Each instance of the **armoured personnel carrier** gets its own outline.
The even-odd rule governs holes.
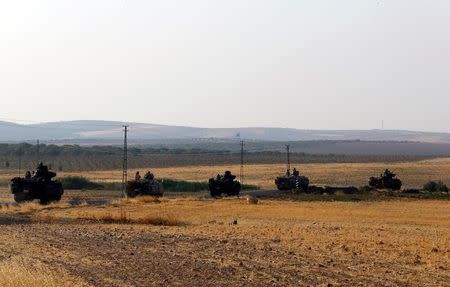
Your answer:
[[[278,189],[278,190],[282,191],[291,190],[298,190],[306,192],[308,191],[309,184],[309,180],[307,177],[300,175],[300,173],[294,168],[292,175],[288,169],[285,176],[278,177],[275,179],[275,183]]]
[[[282,191],[291,190],[297,190],[301,191],[306,192],[308,191],[309,183],[309,179],[306,177],[299,174],[301,173],[294,168],[292,174],[291,174],[290,151],[290,146],[288,145],[286,146],[287,164],[287,170],[285,176],[278,177],[274,180],[278,190]]]
[[[230,171],[226,171],[223,176],[218,174],[216,178],[209,178],[209,188],[211,196],[215,198],[220,197],[224,194],[227,196],[239,196],[241,190],[241,186],[240,182],[236,180],[236,176],[232,175]]]
[[[143,179],[136,177],[135,180],[127,182],[126,193],[128,197],[133,198],[137,196],[146,196],[144,195],[160,197],[164,195],[164,192],[162,183],[156,180],[151,172],[147,172]]]
[[[20,177],[16,177],[11,180],[10,190],[14,196],[14,200],[19,203],[40,199],[39,200],[41,204],[47,204],[54,201],[60,201],[64,191],[61,182],[52,179],[56,176],[56,173],[48,170],[48,167],[40,163],[34,176],[31,176],[29,171],[24,178]]]
[[[369,180],[369,184],[372,188],[381,189],[388,189],[396,191],[396,190],[400,190],[402,186],[402,182],[400,179],[396,178],[396,174],[393,173],[387,169],[386,169],[383,174],[380,175],[380,177],[371,177]]]

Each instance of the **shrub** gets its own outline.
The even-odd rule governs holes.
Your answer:
[[[367,185],[363,186],[359,188],[360,192],[364,193],[368,193],[374,191],[374,188],[371,187]]]
[[[0,286],[6,287],[21,286],[36,286],[59,287],[79,286],[80,282],[69,280],[68,279],[65,274],[58,273],[42,263],[38,261],[25,261],[18,259],[10,259],[1,260],[0,267]]]
[[[103,189],[106,190],[121,190],[122,188],[122,182],[102,182]]]
[[[441,181],[429,181],[429,182],[425,184],[423,188],[425,191],[432,192],[449,192],[449,190],[446,184],[445,184]]]
[[[242,186],[242,190],[258,190],[259,188],[258,186],[254,185],[247,184],[243,184]]]
[[[107,224],[143,224],[161,226],[183,226],[188,225],[188,223],[180,220],[176,217],[170,214],[164,215],[146,215],[143,217],[135,217],[130,214],[127,214],[125,211],[121,210],[120,213],[115,214],[107,213],[97,213],[90,216],[85,216],[79,219],[86,220],[91,220]]]
[[[99,183],[91,181],[85,177],[77,176],[67,176],[60,179],[64,189],[71,190],[122,190],[122,182],[105,182]],[[162,179],[161,182],[165,191],[178,192],[199,192],[209,190],[208,183],[206,182],[192,182],[180,180],[166,179]],[[258,189],[258,186],[245,184],[241,186],[243,190],[254,190]]]
[[[207,182],[191,182],[179,180],[165,179],[163,179],[162,182],[164,189],[164,190],[168,191],[179,192],[197,192],[202,191],[209,190],[209,186]],[[258,187],[254,185],[243,184],[242,187],[243,190],[254,190],[258,189]]]
[[[178,192],[195,192],[199,191],[208,190],[208,183],[204,182],[191,182],[179,180],[166,179],[162,179],[162,184],[164,188],[164,190]]]
[[[90,181],[90,180],[84,177],[78,176],[69,176],[61,178],[60,179],[64,189],[71,190],[77,190],[90,189],[99,190],[104,189],[104,186],[95,182]]]

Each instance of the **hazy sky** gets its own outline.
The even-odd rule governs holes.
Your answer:
[[[450,1],[446,0],[347,0],[219,0],[175,0],[145,1],[84,0],[25,1],[0,1],[0,119],[13,119],[31,121],[51,121],[85,119],[98,119],[212,127],[271,126],[316,129],[363,129],[380,128],[383,118],[387,129],[450,131]]]

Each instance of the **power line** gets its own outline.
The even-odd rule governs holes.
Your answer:
[[[38,138],[37,143],[37,164],[39,164],[40,160],[40,142]]]
[[[291,166],[290,159],[290,145],[286,145],[287,159],[287,172],[290,173]]]
[[[242,185],[244,181],[244,146],[245,144],[243,140],[240,143],[241,147],[240,160],[241,164],[240,169],[240,181]]]

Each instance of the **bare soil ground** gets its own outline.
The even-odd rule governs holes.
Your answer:
[[[109,203],[93,205],[82,203],[78,206],[62,203],[43,207],[36,204],[17,206],[4,204],[0,210],[0,262],[27,262],[33,272],[33,266],[44,266],[56,275],[54,280],[64,280],[76,286],[450,286],[450,201],[395,200],[386,202],[298,202],[263,200],[256,205],[250,204],[244,199],[207,200],[202,198],[190,197],[184,198],[117,200]],[[0,268],[0,279],[5,276]],[[167,221],[154,221],[158,217]]]

